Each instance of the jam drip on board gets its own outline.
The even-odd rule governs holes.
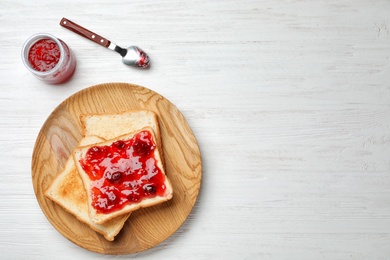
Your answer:
[[[92,183],[92,205],[98,212],[106,214],[121,209],[126,205],[139,202],[146,198],[152,198],[158,196],[163,196],[165,192],[165,177],[158,165],[157,160],[154,155],[154,151],[156,148],[152,134],[145,130],[138,133],[128,140],[119,140],[114,142],[110,145],[102,146],[94,146],[89,149],[84,157],[80,161],[82,168],[88,175]]]
[[[28,60],[34,70],[44,72],[48,71],[54,68],[58,63],[61,55],[59,46],[53,40],[44,38],[46,39],[41,39],[34,43],[30,49],[28,55]]]

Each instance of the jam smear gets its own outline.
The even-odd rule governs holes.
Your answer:
[[[28,60],[32,67],[34,69],[41,72],[45,72],[50,70],[54,68],[58,63],[61,55],[59,47],[56,42],[50,39],[45,38],[39,40],[35,43],[33,45],[30,49],[28,55]]]
[[[149,58],[147,54],[141,50],[138,50],[138,54],[140,58],[138,61],[138,66],[143,67],[145,68],[149,66]]]
[[[107,214],[121,209],[126,205],[141,201],[146,198],[152,198],[158,196],[163,196],[165,192],[165,177],[161,170],[157,164],[158,162],[154,155],[154,151],[156,148],[152,134],[145,130],[138,133],[128,140],[118,140],[110,145],[102,146],[94,146],[89,149],[84,157],[80,161],[81,166],[88,175],[92,183],[92,205],[98,212]]]

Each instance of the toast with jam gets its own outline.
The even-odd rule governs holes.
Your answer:
[[[104,142],[77,148],[74,151],[73,156],[76,167],[80,175],[87,193],[90,219],[97,224],[105,223],[119,216],[130,213],[140,208],[149,207],[166,201],[171,199],[173,195],[171,183],[166,175],[160,150],[161,148],[153,128],[148,126],[132,133],[119,136]]]

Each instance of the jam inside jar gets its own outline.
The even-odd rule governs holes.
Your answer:
[[[67,81],[74,73],[76,65],[76,60],[74,55],[70,48],[61,40],[49,34],[44,34],[43,33],[34,35],[27,40],[24,45],[22,51],[22,60],[27,69],[40,79],[47,83],[56,84]]]
[[[44,38],[39,40],[35,43],[32,46],[29,50],[28,56],[28,60],[30,64],[34,69],[38,71],[45,72],[50,70],[54,68],[58,63],[60,59],[61,54],[60,49],[56,42],[51,39]]]

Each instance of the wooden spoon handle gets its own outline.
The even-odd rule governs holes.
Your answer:
[[[93,32],[92,32],[85,28],[65,18],[61,18],[60,25],[94,42],[105,47],[107,47],[110,45],[110,41],[103,37]]]

